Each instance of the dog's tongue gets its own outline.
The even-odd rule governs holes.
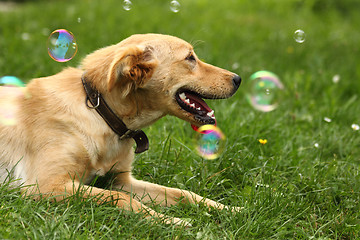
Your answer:
[[[195,116],[196,118],[201,119],[204,121],[204,125],[206,121],[213,122],[216,126],[216,120],[214,114],[214,112],[201,97],[195,94],[188,92],[184,92],[179,95],[180,99],[188,106],[193,109],[189,111],[192,112]],[[198,128],[196,125],[191,124],[192,129],[196,131],[198,131],[199,126]]]
[[[199,97],[195,95],[189,94],[187,94],[187,97],[191,99],[191,101],[193,101],[200,105],[201,105],[201,110],[208,112],[206,114],[206,115],[213,118],[215,121],[214,125],[216,126],[216,121],[215,117],[214,112],[206,103],[205,101],[204,101]],[[195,131],[200,132],[198,131],[199,127],[198,126],[191,124],[192,129]]]

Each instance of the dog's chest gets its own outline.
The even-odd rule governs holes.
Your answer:
[[[88,175],[87,180],[92,179],[96,176],[104,176],[108,172],[112,170],[121,171],[130,171],[133,158],[133,140],[129,139],[119,140],[119,136],[111,136],[109,137],[104,137],[102,141],[92,141],[88,142],[87,149],[90,160]]]

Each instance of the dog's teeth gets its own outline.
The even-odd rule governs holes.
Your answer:
[[[199,107],[195,109],[200,110],[202,109]]]
[[[189,104],[190,104],[190,100],[189,99],[185,99],[185,102]]]
[[[212,111],[207,113],[207,114],[209,117],[213,117],[214,115],[214,111],[212,109]]]
[[[185,93],[182,93],[179,95],[182,100],[185,100],[186,98],[186,97]]]
[[[195,108],[195,104],[193,103],[189,105],[191,106],[189,107],[191,107]]]

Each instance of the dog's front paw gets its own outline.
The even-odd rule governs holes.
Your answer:
[[[244,208],[245,207],[235,207],[225,206],[224,209],[229,210],[234,213],[238,213],[242,211]]]
[[[192,227],[191,223],[189,221],[182,219],[173,217],[169,217],[167,218],[166,218],[164,222],[167,224],[174,225],[178,227],[185,227],[187,228]]]

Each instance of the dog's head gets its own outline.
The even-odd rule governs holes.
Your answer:
[[[148,125],[167,114],[176,116],[196,126],[215,123],[214,111],[207,105],[203,99],[221,99],[230,97],[235,93],[241,82],[241,78],[237,75],[228,71],[203,62],[197,57],[191,45],[185,41],[172,36],[156,34],[145,34],[143,35],[134,35],[113,46],[98,50],[84,59],[83,64],[87,77],[98,90],[103,94],[114,111],[120,116],[130,129],[138,129]]]

